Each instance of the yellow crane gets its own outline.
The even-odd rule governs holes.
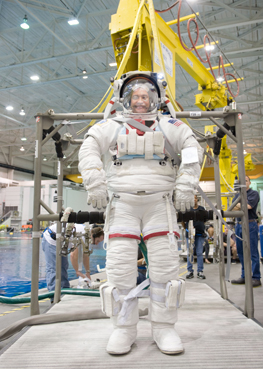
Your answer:
[[[167,93],[176,111],[180,110],[176,102],[175,77],[176,72],[175,67],[177,62],[190,75],[198,82],[198,89],[203,92],[196,95],[196,105],[202,110],[210,110],[226,106],[233,98],[228,90],[228,83],[225,79],[225,84],[217,82],[208,56],[208,63],[211,67],[209,72],[200,59],[183,43],[180,33],[180,22],[185,21],[195,22],[196,14],[192,14],[186,17],[178,18],[169,22],[165,22],[155,11],[152,0],[145,1],[143,0],[120,0],[116,15],[112,15],[110,26],[111,35],[118,71],[115,78],[126,72],[136,70],[142,71],[147,70],[163,74],[168,84]],[[170,26],[176,23],[178,24],[178,35],[173,31]],[[205,44],[210,45],[211,42],[208,35],[204,39]],[[193,48],[197,53],[201,46],[194,46]],[[180,16],[180,8],[182,1],[179,1],[179,6],[178,13]],[[224,66],[220,58],[221,65],[220,66],[224,71]]]

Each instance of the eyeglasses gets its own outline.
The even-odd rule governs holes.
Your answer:
[[[149,99],[148,95],[133,95],[132,98],[132,100],[137,100],[142,99],[143,101],[147,101]]]

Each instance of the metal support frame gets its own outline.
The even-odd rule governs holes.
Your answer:
[[[241,200],[241,209],[244,213],[244,217],[241,217],[242,223],[243,252],[244,259],[245,279],[245,299],[244,314],[249,318],[254,318],[254,306],[253,293],[252,280],[251,255],[250,248],[249,227],[246,190],[245,179],[246,174],[243,153],[243,142],[242,127],[240,119],[239,121],[237,115],[235,115],[235,119],[236,135],[238,142],[237,149],[238,163],[238,167],[239,179],[241,186],[240,194]]]
[[[31,315],[39,314],[38,293],[39,257],[40,220],[57,220],[57,233],[61,234],[61,224],[59,221],[59,214],[62,209],[63,175],[63,160],[60,159],[58,163],[58,197],[57,210],[58,214],[40,214],[40,208],[41,204],[47,211],[48,207],[40,200],[41,188],[42,146],[46,142],[53,136],[49,135],[42,142],[42,130],[50,121],[63,120],[104,119],[103,113],[85,113],[55,114],[52,109],[43,114],[38,114],[37,133],[35,157],[34,198],[33,233],[33,239],[31,293]],[[247,202],[245,183],[245,170],[243,154],[243,143],[241,121],[237,119],[240,112],[232,111],[228,108],[221,112],[209,111],[196,112],[186,111],[176,113],[177,118],[189,118],[193,119],[210,118],[217,118],[224,119],[231,126],[235,125],[236,131],[236,137],[230,132],[226,130],[221,124],[217,122],[218,127],[224,131],[227,135],[237,143],[238,151],[239,175],[241,186],[241,190],[240,194],[241,200],[241,211],[230,211],[233,207],[232,205],[224,214],[231,217],[242,217],[243,244],[245,273],[246,276],[251,276],[251,260],[250,255],[249,232]],[[254,308],[252,282],[252,278],[246,278],[245,314],[251,319],[254,315]],[[61,258],[59,254],[60,246],[60,237],[57,237],[56,284],[54,301],[58,302],[60,298],[61,272]],[[223,251],[221,247],[220,252],[220,262],[219,269],[221,294],[223,298],[227,299],[227,291],[225,281],[225,273]],[[221,195],[218,157],[214,157],[214,166],[217,204],[219,210],[221,207]],[[219,234],[220,246],[222,243],[222,227],[220,227]],[[212,143],[211,137],[207,137],[207,142]]]
[[[42,148],[47,141],[64,125],[61,123],[42,141],[42,134],[43,128],[48,128],[53,124],[55,120],[62,120],[66,119],[77,120],[103,119],[103,113],[86,113],[54,114],[52,110],[50,110],[46,113],[37,113],[37,123],[34,166],[34,203],[33,210],[32,255],[31,293],[31,304],[30,311],[31,315],[38,315],[40,312],[39,308],[38,295],[39,269],[40,243],[40,221],[46,220],[49,221],[57,221],[57,234],[61,234],[61,224],[59,221],[59,214],[62,210],[63,200],[62,201],[63,191],[63,167],[64,161],[59,158],[58,165],[58,172],[57,189],[58,193],[57,214],[54,214],[50,208],[41,199],[41,184],[42,162]],[[57,237],[56,254],[56,282],[54,302],[58,302],[60,300],[61,292],[61,257],[59,254],[60,248],[60,237]],[[41,206],[47,210],[49,214],[40,214],[40,208]],[[81,141],[76,144],[80,144],[83,142]]]
[[[56,244],[56,280],[55,287],[54,302],[56,303],[60,301],[61,293],[61,265],[62,263],[60,254],[61,244],[61,237],[62,225],[60,221],[58,219],[57,223]],[[57,171],[58,169],[57,190],[57,214],[61,213],[62,209],[63,201],[63,162],[61,158],[59,158],[58,161],[58,166]]]
[[[218,229],[219,245],[219,268],[220,286],[221,296],[225,299],[229,298],[228,297],[225,278],[224,256],[224,248],[222,240],[223,240],[221,219],[218,219],[219,225]],[[219,160],[218,156],[215,156],[214,167],[215,184],[216,194],[217,209],[221,209],[222,204],[221,203],[221,198],[220,179],[219,164]]]

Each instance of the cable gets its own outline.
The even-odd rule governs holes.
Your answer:
[[[179,3],[179,0],[177,1],[172,5],[168,8],[163,10],[159,10],[155,9],[155,12],[158,13],[162,13],[166,12],[170,10]]]
[[[203,63],[208,63],[209,65],[212,76],[216,79],[210,60],[211,58],[212,50],[208,53],[206,49],[205,50],[206,60],[202,58],[198,51],[196,47],[199,37],[199,27],[196,19],[192,18],[189,19],[187,25],[187,30],[189,39],[193,47],[188,48],[184,43],[182,39],[180,28],[180,15],[182,3],[182,0],[178,0],[170,7],[162,11],[158,10],[154,11],[158,13],[163,13],[167,11],[172,9],[175,5],[179,4],[177,19],[178,36],[180,40],[181,45],[186,51],[190,51],[195,50],[198,57]],[[225,70],[222,55],[219,55],[219,62],[218,77],[220,74],[220,64],[222,67],[223,73],[227,89],[230,95],[234,98],[238,96],[239,92],[239,83],[237,79],[234,75],[230,73],[226,73]],[[209,33],[206,27],[200,18],[188,3],[186,0],[187,4],[196,17],[200,22],[207,33],[204,37],[203,42],[205,48],[205,46],[207,41],[211,46],[211,39],[216,43],[214,39]],[[235,81],[237,85],[237,92],[235,95],[232,91],[229,85],[227,80],[227,76],[231,76]],[[190,26],[191,22],[195,23],[196,33],[196,37],[194,42],[191,35]],[[230,64],[240,79],[242,79],[237,72],[221,49],[219,45],[217,45],[220,51],[226,59]]]
[[[227,187],[231,192],[235,192],[233,188],[229,185],[222,173],[220,169],[219,167],[219,169],[221,177],[225,183]]]
[[[185,0],[187,4],[192,12],[193,13],[194,13],[202,25],[203,27],[209,35],[214,42],[216,43],[216,42],[211,34],[209,34],[209,32],[205,25],[204,24],[201,19],[196,13],[190,5],[189,5],[187,0]],[[236,70],[233,66],[232,64],[224,53],[222,49],[221,49],[219,45],[217,45],[217,46],[222,54],[224,55],[224,57],[228,62],[234,70],[236,74],[237,74],[239,78],[241,78],[237,71]]]

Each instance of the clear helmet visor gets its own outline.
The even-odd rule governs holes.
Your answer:
[[[128,82],[124,88],[122,96],[123,98],[123,106],[125,111],[131,114],[143,114],[152,113],[157,110],[158,100],[158,94],[154,85],[151,81],[141,78],[137,78]]]

